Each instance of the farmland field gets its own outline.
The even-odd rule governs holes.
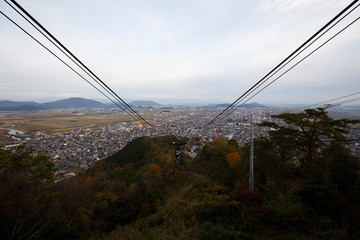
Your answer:
[[[14,129],[26,132],[43,131],[48,133],[52,133],[61,131],[65,131],[78,128],[94,128],[122,122],[126,122],[133,121],[133,118],[128,115],[120,113],[104,113],[96,114],[85,112],[59,111],[42,111],[34,113],[28,113],[14,114],[4,117],[0,117],[0,128],[5,128]],[[146,119],[153,118],[153,116],[142,116]]]

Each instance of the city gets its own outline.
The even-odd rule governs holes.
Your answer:
[[[139,109],[140,114],[148,116],[152,116],[151,127],[135,121],[120,122],[104,126],[91,128],[83,127],[73,129],[54,133],[47,133],[43,131],[27,132],[12,130],[8,132],[1,126],[5,132],[2,142],[5,148],[9,148],[23,144],[27,147],[31,148],[35,152],[43,152],[50,156],[59,170],[57,174],[65,174],[81,168],[86,169],[91,166],[97,161],[107,157],[122,149],[126,144],[135,139],[142,136],[154,136],[173,135],[179,137],[186,137],[190,139],[196,136],[200,137],[202,142],[210,141],[215,137],[220,136],[229,139],[235,139],[240,146],[250,142],[250,118],[253,114],[254,133],[254,137],[266,136],[269,129],[257,125],[264,121],[278,121],[270,116],[286,111],[284,109],[276,108],[272,109],[268,108],[258,109],[240,109],[228,117],[222,119],[207,127],[203,127],[216,115],[224,109],[220,108],[200,107],[174,107],[172,108],[159,108]],[[356,156],[360,156],[360,147],[359,143],[360,131],[360,126],[353,126],[348,137],[352,151]],[[358,118],[354,112],[336,112],[334,111],[329,114],[334,118],[341,118],[345,117]],[[93,109],[79,109],[87,114],[97,114]],[[73,114],[78,114],[78,111],[72,111]],[[100,114],[104,111],[98,111]]]

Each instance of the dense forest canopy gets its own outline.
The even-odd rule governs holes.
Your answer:
[[[136,139],[120,151],[112,156],[97,162],[95,166],[69,179],[55,182],[53,177],[56,170],[51,160],[45,154],[34,154],[22,147],[11,150],[0,149],[0,239],[7,239],[356,239],[360,234],[360,198],[359,157],[351,154],[346,136],[349,126],[360,123],[356,120],[331,119],[323,108],[294,114],[286,113],[274,116],[278,121],[262,123],[263,127],[270,127],[269,136],[255,139],[255,192],[249,191],[249,145],[240,146],[233,140],[228,141],[220,137],[202,144],[195,159],[181,153],[181,164],[177,163],[175,168],[175,142],[187,142],[185,148],[189,149],[193,143],[200,145],[199,139],[178,139],[172,136]]]

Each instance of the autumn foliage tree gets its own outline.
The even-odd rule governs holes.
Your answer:
[[[233,168],[237,166],[241,159],[240,156],[241,155],[240,150],[236,142],[237,141],[231,140],[229,142],[228,152],[226,155],[226,160],[230,167]]]
[[[221,181],[232,187],[235,185],[238,180],[239,176],[239,170],[238,166],[241,161],[240,154],[242,154],[236,141],[232,140],[229,141],[221,137],[216,137],[210,142],[205,144],[203,150],[194,160],[193,165],[197,171],[210,177]]]

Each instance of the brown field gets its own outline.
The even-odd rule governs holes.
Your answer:
[[[126,122],[133,121],[133,118],[128,115],[116,113],[112,114],[94,114],[76,115],[69,111],[58,112],[44,111],[34,113],[27,113],[15,114],[10,116],[4,117],[0,117],[0,128],[10,128],[23,131],[25,132],[42,131],[49,133],[57,132],[61,131],[65,131],[78,128],[94,128],[114,124],[121,122]],[[142,116],[146,119],[150,119],[154,117],[151,116]]]

